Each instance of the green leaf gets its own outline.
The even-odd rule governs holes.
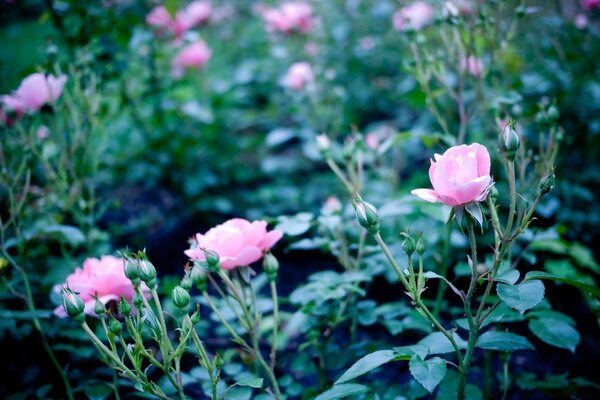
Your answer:
[[[428,392],[432,393],[438,384],[441,382],[447,372],[446,361],[439,357],[435,357],[427,360],[424,360],[418,356],[414,356],[409,363],[409,368],[412,375]]]
[[[580,336],[576,329],[564,320],[552,318],[541,318],[537,319],[532,319],[529,323],[529,328],[531,332],[544,342],[553,346],[570,350],[571,352],[575,352],[576,347],[580,340]]]
[[[502,273],[498,273],[494,280],[498,282],[513,285],[517,282],[520,276],[520,274],[518,270],[509,270]]]
[[[246,386],[254,388],[262,388],[264,379],[262,378],[250,377],[252,378],[249,378],[241,379],[235,382],[235,385],[242,386]]]
[[[335,385],[348,381],[366,373],[384,364],[396,359],[397,355],[394,350],[381,350],[369,354],[361,358],[348,369],[335,383]]]
[[[112,393],[112,389],[107,384],[101,383],[103,384],[97,383],[87,383],[84,387],[84,392],[88,398],[88,399],[93,400],[104,400],[108,398]]]
[[[426,346],[429,350],[429,355],[450,353],[455,351],[455,350],[450,341],[443,333],[439,332],[435,332],[430,334],[418,342],[418,345]],[[453,337],[458,347],[462,349],[466,348],[467,342],[454,333]]]
[[[314,217],[311,213],[300,213],[293,216],[280,216],[278,219],[278,223],[275,228],[281,230],[285,234],[289,236],[297,236],[301,235],[309,230]]]
[[[517,285],[498,284],[497,289],[498,295],[503,302],[512,308],[517,310],[522,314],[527,310],[533,308],[541,302],[544,296],[544,286],[542,282],[538,280],[524,281]]]
[[[394,350],[398,355],[398,359],[405,360],[410,360],[413,356],[417,355],[424,359],[429,353],[429,349],[427,346],[416,344],[409,346],[395,347]]]
[[[58,234],[68,243],[73,247],[77,246],[85,241],[85,237],[81,230],[77,228],[72,226],[62,225],[52,225],[40,229],[40,232],[46,234]]]
[[[336,384],[330,389],[322,393],[314,399],[317,400],[331,400],[343,398],[348,396],[361,394],[366,392],[370,390],[367,386],[351,383],[347,383],[343,384]]]
[[[529,349],[533,350],[535,349],[531,343],[524,337],[510,332],[488,331],[480,336],[477,341],[477,346],[483,349],[490,350],[507,351],[511,351],[525,349]]]
[[[532,271],[527,273],[524,281],[529,281],[539,279],[553,280],[554,281],[568,284],[576,287],[595,296],[595,297],[600,298],[600,289],[598,286],[592,285],[585,283],[572,279],[562,277],[558,277],[548,273],[540,271]]]

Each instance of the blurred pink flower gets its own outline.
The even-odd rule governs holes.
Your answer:
[[[485,147],[477,143],[469,145],[453,146],[442,155],[434,154],[435,161],[431,160],[429,175],[433,189],[415,189],[410,192],[429,202],[441,202],[450,206],[457,206],[485,200],[492,181],[490,174],[490,155]]]
[[[105,305],[111,301],[118,301],[122,295],[126,300],[131,301],[134,294],[135,290],[130,280],[125,276],[124,269],[124,260],[109,255],[99,258],[89,258],[84,261],[82,268],[78,268],[70,275],[66,279],[65,285],[58,285],[54,287],[54,291],[59,292],[61,286],[68,286],[70,289],[79,294],[85,305],[85,314],[91,315],[95,315],[95,296],[97,296],[99,301]],[[62,305],[54,309],[54,314],[62,319],[67,315]],[[149,290],[143,282],[141,287],[144,292]]]
[[[575,18],[574,23],[577,28],[581,30],[586,28],[587,27],[588,21],[587,16],[584,14],[577,14]]]
[[[581,3],[582,7],[588,10],[590,10],[595,9],[600,7],[600,0],[582,0]]]
[[[479,58],[472,55],[468,57],[461,59],[461,68],[463,71],[467,71],[472,75],[477,77],[481,75],[484,69],[483,61]]]
[[[29,111],[37,111],[45,104],[54,102],[61,96],[63,88],[68,78],[64,75],[55,78],[53,75],[45,75],[42,73],[34,73],[23,80],[17,89],[10,95],[6,95],[0,96],[0,102],[8,109],[14,111],[18,116]]]
[[[155,7],[147,14],[146,19],[147,24],[159,28],[170,29],[173,22],[173,18],[165,7],[161,5]]]
[[[48,127],[43,125],[39,127],[36,132],[36,137],[41,141],[47,138],[48,137],[50,132]]]
[[[306,88],[306,87],[314,82],[314,75],[311,67],[308,62],[298,62],[291,65],[283,78],[282,83],[285,87],[296,90],[301,90]]]
[[[420,30],[429,24],[434,19],[434,9],[427,3],[423,1],[416,1],[402,8],[392,15],[393,28],[398,31],[404,31],[409,29]]]
[[[467,16],[473,14],[475,10],[475,6],[473,0],[452,0],[445,3],[445,12],[452,16],[456,16],[460,15],[463,16]]]
[[[375,39],[371,36],[366,36],[361,38],[360,37],[359,43],[362,49],[365,50],[370,50],[374,48],[376,44],[376,43]]]
[[[379,148],[380,144],[380,140],[379,135],[375,132],[371,132],[366,135],[365,140],[366,145],[371,149],[376,151]]]
[[[234,218],[208,230],[205,234],[195,234],[195,242],[190,249],[184,252],[191,260],[202,261],[206,259],[204,249],[216,252],[219,256],[221,269],[230,270],[237,267],[246,266],[261,259],[264,253],[280,240],[283,235],[281,231],[277,229],[267,232],[267,222],[262,220],[250,222],[244,219]]]
[[[326,201],[322,208],[322,213],[325,214],[334,214],[340,212],[342,209],[342,205],[338,198],[334,196],[329,196]]]
[[[301,1],[285,2],[278,8],[267,8],[262,11],[262,15],[268,30],[284,33],[290,33],[294,31],[302,33],[307,33],[314,27],[314,18],[312,14],[312,8],[310,4]]]
[[[146,22],[150,25],[156,27],[161,34],[169,30],[175,37],[180,39],[186,31],[194,27],[207,21],[212,13],[212,7],[208,1],[194,1],[185,8],[176,12],[175,19],[164,6],[157,6],[150,11],[146,17]]]
[[[317,55],[319,51],[319,49],[316,43],[314,42],[307,42],[304,47],[304,50],[308,55],[313,56]]]
[[[183,76],[186,68],[191,67],[200,69],[205,65],[212,55],[210,48],[206,45],[204,41],[200,40],[183,48],[172,60],[172,75],[177,78]]]

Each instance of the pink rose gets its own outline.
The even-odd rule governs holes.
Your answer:
[[[579,29],[582,30],[586,28],[588,24],[588,21],[586,15],[582,14],[578,14],[575,18],[574,21],[575,26]]]
[[[482,74],[484,67],[483,61],[479,58],[472,55],[468,57],[461,59],[461,68],[463,71],[467,71],[472,75],[476,77],[480,76]]]
[[[37,111],[45,104],[54,102],[61,96],[63,88],[68,78],[64,75],[55,78],[53,75],[45,75],[42,73],[34,73],[23,80],[17,89],[12,95],[5,95],[0,97],[0,102],[7,108],[14,111],[18,115],[22,114],[29,111]]]
[[[271,9],[267,9],[261,12],[268,31],[275,31],[283,33],[290,33],[293,31],[304,33],[308,32],[314,27],[314,19],[312,13],[312,7],[307,3],[299,1],[294,2],[289,2],[282,4],[279,8]]]
[[[441,202],[450,206],[457,206],[477,201],[482,201],[486,198],[488,190],[492,182],[490,174],[490,157],[486,148],[478,143],[467,145],[454,146],[447,150],[443,155],[435,154],[429,170],[429,176],[434,189],[415,189],[410,192],[429,202]]]
[[[212,55],[210,48],[206,45],[204,41],[200,40],[183,48],[172,60],[172,75],[177,78],[183,76],[185,69],[191,67],[200,69],[203,68]]]
[[[157,28],[170,29],[173,22],[173,18],[168,11],[165,6],[156,6],[148,13],[146,17],[146,21],[148,24]]]
[[[380,144],[380,140],[379,135],[375,132],[369,132],[365,137],[366,146],[375,151],[379,148]]]
[[[341,212],[343,207],[341,203],[337,198],[333,196],[329,196],[326,201],[322,208],[322,213],[325,214],[335,214]]]
[[[90,315],[95,315],[95,300],[94,296],[97,296],[99,301],[105,305],[111,301],[118,301],[122,295],[127,301],[131,301],[134,294],[135,290],[130,280],[125,276],[124,269],[124,260],[111,256],[103,256],[99,259],[93,258],[89,258],[84,261],[82,268],[77,268],[72,274],[68,276],[64,285],[58,285],[53,289],[58,292],[61,286],[67,286],[79,295],[83,301],[85,306],[84,313]],[[54,309],[54,314],[62,319],[67,315],[62,305]],[[142,290],[148,291],[146,285],[142,282]]]
[[[600,7],[600,0],[582,0],[581,3],[582,7],[588,10],[590,10],[595,9]]]
[[[212,12],[212,8],[209,2],[205,1],[193,1],[184,9],[177,11],[174,19],[164,6],[157,6],[150,11],[146,17],[146,22],[150,25],[158,28],[159,32],[170,31],[175,37],[179,39],[183,36],[185,32],[194,27],[207,21]]]
[[[314,75],[311,67],[309,63],[305,62],[298,62],[291,65],[283,78],[282,82],[283,86],[296,90],[301,90],[306,88],[306,87],[314,82]]]
[[[223,269],[229,270],[242,266],[246,266],[261,259],[264,253],[280,240],[284,234],[279,230],[266,231],[267,221],[256,221],[250,222],[244,219],[234,218],[209,230],[204,234],[195,234],[195,244],[184,253],[192,260],[205,261],[204,249],[216,252],[220,258],[220,264]]]
[[[433,20],[434,14],[434,10],[430,5],[423,1],[417,1],[402,8],[392,15],[393,28],[398,31],[404,31],[410,29],[419,30],[425,27]]]

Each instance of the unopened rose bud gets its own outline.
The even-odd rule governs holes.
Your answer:
[[[106,311],[105,305],[101,302],[99,300],[97,296],[95,299],[94,311],[98,316],[102,316]]]
[[[550,192],[554,187],[555,183],[555,177],[554,173],[551,173],[541,178],[539,185],[539,191],[541,196],[543,196]]]
[[[193,325],[195,325],[200,322],[201,318],[200,312],[197,310],[192,314],[191,318],[190,318]]]
[[[139,278],[143,281],[151,288],[155,286],[155,282],[157,274],[156,270],[154,266],[150,261],[146,260],[139,261]]]
[[[140,308],[143,303],[143,299],[141,294],[140,293],[136,291],[133,296],[132,301],[134,305],[138,308]]]
[[[224,363],[223,360],[219,354],[217,353],[215,356],[214,361],[213,361],[216,368],[219,370],[221,369]]]
[[[316,137],[316,142],[317,148],[321,155],[325,158],[329,158],[331,154],[331,144],[329,139],[326,135],[322,134]]]
[[[504,156],[508,161],[514,161],[518,149],[520,144],[519,136],[515,130],[511,121],[504,126],[500,133],[498,137],[498,149]]]
[[[118,320],[111,316],[109,322],[109,331],[116,336],[120,335],[122,331],[122,324]]]
[[[122,295],[119,304],[119,311],[125,316],[129,316],[131,312],[131,305],[127,302],[123,296]]]
[[[365,202],[362,199],[358,198],[353,201],[356,212],[356,216],[358,223],[370,233],[374,235],[379,232],[379,217],[377,213],[377,209],[369,203]]]
[[[186,276],[183,277],[180,283],[180,286],[184,288],[186,291],[190,291],[193,285],[193,283],[190,277],[186,275]]]
[[[189,292],[184,289],[184,288],[180,286],[176,286],[173,290],[172,295],[172,299],[174,304],[179,308],[183,308],[187,306],[189,304],[190,300],[190,296]]]
[[[547,113],[547,117],[550,122],[555,122],[559,119],[560,115],[560,113],[555,105],[551,105],[548,109],[546,115]]]
[[[84,310],[85,306],[83,301],[79,295],[67,287],[62,289],[62,299],[63,307],[65,311],[68,316],[74,319],[78,322],[82,322],[85,318]]]
[[[421,235],[419,235],[417,239],[415,249],[417,253],[421,256],[425,253],[426,249],[426,246],[424,241]]]
[[[196,286],[201,293],[206,292],[207,288],[207,277],[206,273],[199,264],[195,262],[190,273],[190,277],[192,281]]]
[[[276,281],[279,267],[279,263],[277,259],[270,253],[266,253],[263,259],[263,267],[267,275],[270,282]]]
[[[204,249],[204,251],[206,262],[210,271],[213,272],[219,272],[220,268],[220,258],[218,253],[212,250],[208,249]]]
[[[404,240],[402,244],[402,248],[405,253],[409,258],[415,250],[416,249],[416,245],[414,239],[408,234],[403,234],[404,236]]]
[[[125,260],[124,270],[125,276],[131,281],[135,284],[139,282],[140,278],[138,267],[138,261],[129,259]]]
[[[488,198],[490,202],[494,203],[497,201],[499,194],[497,189],[494,184],[493,187],[492,185],[488,190]]]

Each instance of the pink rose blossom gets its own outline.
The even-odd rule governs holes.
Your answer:
[[[283,78],[282,83],[285,87],[296,90],[301,90],[306,88],[306,87],[314,82],[314,75],[311,67],[309,63],[305,62],[298,62],[291,65]]]
[[[204,261],[205,257],[204,249],[213,251],[219,254],[221,269],[230,270],[237,267],[246,266],[261,259],[264,253],[280,240],[283,235],[282,231],[276,229],[267,233],[267,221],[256,221],[250,222],[244,219],[234,218],[212,228],[204,234],[195,234],[195,244],[184,253],[192,260]]]
[[[479,58],[472,55],[461,59],[461,68],[463,71],[467,71],[472,75],[477,77],[481,75],[484,69],[483,61]]]
[[[433,20],[434,14],[434,9],[427,3],[423,1],[417,1],[402,8],[392,15],[393,28],[398,31],[404,31],[410,29],[419,30],[425,27]]]
[[[61,96],[63,88],[68,78],[64,75],[55,78],[53,75],[45,75],[42,73],[34,73],[23,80],[17,89],[12,95],[4,95],[0,97],[0,102],[7,108],[19,115],[29,111],[37,111],[45,104],[54,102]]]
[[[124,269],[124,260],[111,256],[103,256],[99,259],[95,258],[89,258],[84,261],[82,268],[77,268],[72,274],[68,276],[64,285],[79,294],[85,305],[84,313],[90,315],[95,315],[95,296],[97,296],[99,301],[105,305],[111,301],[118,301],[122,295],[127,301],[131,301],[134,294],[135,290],[130,280],[125,276]],[[54,314],[62,319],[67,315],[62,305],[54,309]],[[148,291],[147,286],[142,282],[142,291]],[[53,289],[58,292],[63,285],[58,285]]]
[[[582,7],[585,9],[590,10],[595,9],[600,7],[600,0],[582,0],[581,3]]]
[[[43,125],[39,127],[36,132],[36,136],[38,139],[38,140],[42,141],[48,137],[50,132],[48,127]]]
[[[586,28],[588,23],[588,20],[586,15],[582,14],[579,14],[575,17],[574,22],[575,26],[579,29],[582,30]]]
[[[262,15],[268,31],[275,31],[283,33],[290,33],[294,31],[302,33],[307,33],[314,27],[314,18],[312,14],[312,7],[307,3],[299,1],[283,3],[279,8],[269,9],[262,10]]]
[[[147,14],[146,19],[147,24],[155,27],[161,29],[170,29],[174,20],[168,11],[165,6],[156,6]]]
[[[379,148],[380,144],[380,140],[379,135],[375,132],[369,132],[365,137],[366,146],[375,151]]]
[[[186,68],[191,67],[200,69],[203,68],[212,55],[210,48],[206,45],[204,41],[200,40],[183,48],[172,60],[172,75],[177,78],[183,76]]]
[[[333,196],[329,196],[326,201],[322,208],[323,215],[324,214],[332,214],[339,213],[342,209],[342,205],[338,198],[337,198]]]
[[[454,146],[447,150],[443,155],[435,154],[429,170],[429,176],[434,189],[415,189],[410,192],[429,202],[441,202],[450,206],[458,206],[473,202],[484,201],[492,181],[490,174],[490,155],[485,147],[477,143],[469,145]]]
[[[209,2],[205,1],[194,1],[185,8],[176,12],[174,19],[164,6],[157,6],[150,11],[146,17],[146,22],[150,25],[158,29],[161,34],[167,31],[171,32],[178,39],[182,38],[186,31],[207,21],[212,13],[212,8]]]

